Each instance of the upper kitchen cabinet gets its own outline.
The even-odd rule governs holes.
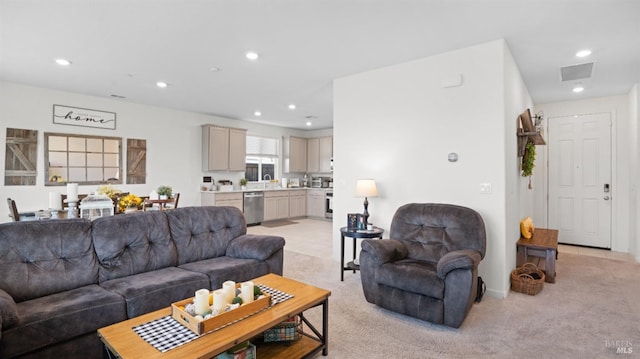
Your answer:
[[[285,163],[284,170],[286,173],[297,172],[307,172],[307,139],[291,136],[284,139],[283,146]]]
[[[329,137],[313,138],[307,139],[307,172],[316,173],[327,173],[331,172],[331,159],[333,155],[333,149],[332,136],[327,136]]]
[[[319,155],[320,161],[319,168],[319,172],[324,173],[331,173],[331,163],[333,156],[333,137],[329,136],[330,137],[322,137],[319,139],[320,151]]]
[[[242,129],[228,128],[209,125],[202,125],[202,134],[203,138],[202,143],[203,149],[202,153],[203,167],[203,171],[244,171],[246,167],[245,163],[246,155],[246,130]]]
[[[320,143],[319,138],[308,138],[307,141],[307,171],[313,173],[319,171],[320,163]]]

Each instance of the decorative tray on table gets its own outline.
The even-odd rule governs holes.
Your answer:
[[[196,334],[200,335],[215,330],[243,319],[260,311],[270,306],[271,296],[265,293],[260,298],[249,303],[240,305],[238,308],[226,311],[216,315],[208,319],[199,320],[187,312],[184,307],[188,304],[193,303],[194,298],[189,298],[178,302],[172,303],[171,307],[172,317],[184,326]]]

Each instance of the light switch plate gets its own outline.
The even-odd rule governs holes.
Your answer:
[[[483,194],[489,194],[492,192],[491,183],[481,183],[480,186],[480,193]]]

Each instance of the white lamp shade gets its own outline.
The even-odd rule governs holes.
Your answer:
[[[375,180],[371,179],[359,179],[356,183],[356,190],[355,197],[376,197],[378,194],[376,185]]]

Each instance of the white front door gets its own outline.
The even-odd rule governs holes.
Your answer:
[[[611,248],[611,210],[612,206],[611,183],[611,113],[606,113],[549,118],[549,202],[548,219],[549,227],[559,229],[559,242],[563,243],[605,248]]]

